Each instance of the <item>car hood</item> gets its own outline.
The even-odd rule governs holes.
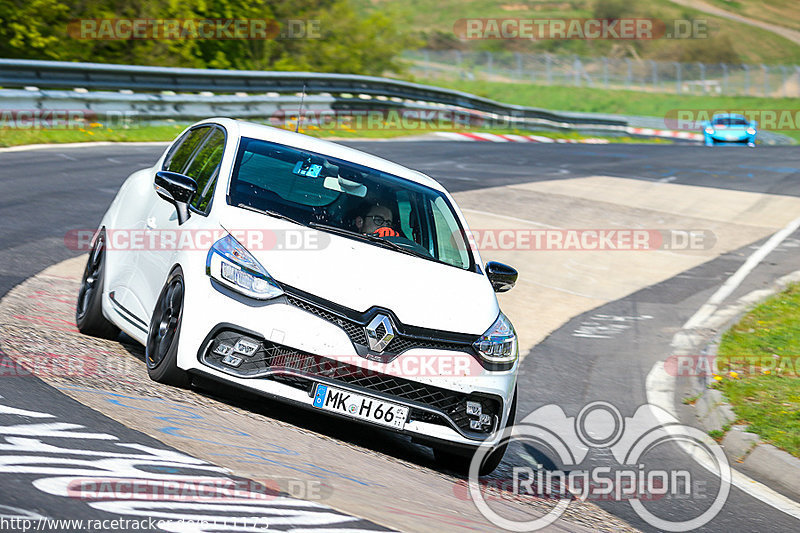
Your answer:
[[[239,239],[275,280],[362,313],[375,306],[391,310],[403,324],[448,331],[480,335],[493,323],[499,312],[497,300],[489,282],[484,275],[409,255],[389,249],[322,231],[313,230],[290,222],[236,208],[231,208],[219,222],[238,238],[237,232],[244,228],[257,228],[265,230],[264,246],[247,245],[247,239]]]

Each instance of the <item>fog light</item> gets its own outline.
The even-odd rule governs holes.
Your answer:
[[[482,413],[482,408],[480,403],[472,401],[467,401],[466,406],[466,411],[467,415],[476,416],[480,417]]]
[[[233,353],[233,347],[227,344],[219,343],[215,349],[214,347],[213,353],[224,356],[229,355]]]
[[[222,359],[222,363],[234,367],[238,367],[242,364],[243,360],[242,358],[232,355],[227,355]]]
[[[255,354],[258,348],[258,344],[244,339],[239,339],[233,348],[234,352],[250,357]]]

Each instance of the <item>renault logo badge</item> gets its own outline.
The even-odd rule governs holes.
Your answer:
[[[365,332],[370,350],[381,353],[395,336],[394,329],[391,320],[388,316],[381,314],[377,314],[365,328]]]

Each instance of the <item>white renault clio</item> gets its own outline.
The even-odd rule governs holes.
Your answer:
[[[514,328],[499,308],[495,293],[510,289],[517,280],[516,270],[496,262],[482,263],[479,253],[469,245],[467,224],[451,196],[432,178],[394,163],[333,143],[257,124],[227,119],[207,119],[188,128],[152,167],[135,172],[123,184],[96,232],[77,301],[76,322],[82,333],[113,338],[122,330],[145,346],[148,374],[156,381],[184,386],[201,377],[353,421],[376,425],[408,435],[434,448],[437,459],[451,467],[467,468],[470,455],[483,443],[493,444],[514,418],[519,351]],[[498,447],[484,463],[482,473],[490,472],[498,465],[506,448]]]

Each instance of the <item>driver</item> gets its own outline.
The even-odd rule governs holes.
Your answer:
[[[390,236],[397,237],[401,235],[391,227],[393,223],[391,210],[385,206],[375,205],[368,209],[367,213],[363,217],[358,215],[355,219],[355,223],[357,230],[363,234],[374,234],[384,238]]]

